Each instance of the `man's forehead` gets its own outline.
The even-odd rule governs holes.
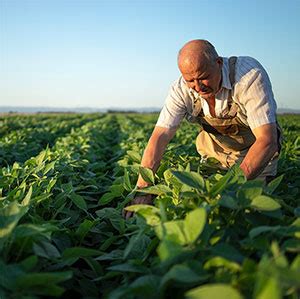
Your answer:
[[[207,66],[200,66],[198,67],[188,67],[181,69],[181,72],[184,77],[188,80],[190,80],[187,78],[193,79],[206,76],[208,74],[208,70]]]
[[[208,76],[204,73],[194,73],[190,74],[182,74],[182,75],[186,82],[192,81],[196,79],[201,80],[205,79]]]
[[[207,70],[209,66],[207,59],[200,59],[191,57],[187,57],[187,58],[180,61],[179,64],[180,71],[185,73],[198,72],[202,72]]]

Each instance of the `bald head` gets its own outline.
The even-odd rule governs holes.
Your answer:
[[[178,57],[178,66],[181,71],[190,70],[195,70],[200,68],[200,66],[210,64],[216,61],[218,55],[213,45],[209,42],[205,40],[192,40],[185,44],[179,52]]]

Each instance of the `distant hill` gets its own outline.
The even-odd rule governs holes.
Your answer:
[[[278,114],[300,114],[300,110],[298,109],[281,108],[280,108],[278,108],[277,111]]]
[[[30,113],[49,112],[80,113],[94,113],[99,112],[103,113],[108,112],[131,112],[146,113],[159,112],[160,108],[156,107],[138,108],[119,108],[111,107],[105,108],[83,107],[72,108],[62,107],[33,107],[35,106],[30,107],[14,106],[0,106],[0,113]],[[277,111],[278,114],[300,114],[300,109],[279,108]]]
[[[99,112],[104,113],[109,111],[112,112],[118,112],[116,111],[125,112],[129,111],[132,112],[144,113],[159,112],[160,108],[156,107],[138,108],[119,108],[111,107],[105,108],[83,107],[70,108],[64,107],[37,107],[31,106],[33,107],[11,106],[0,106],[0,113],[30,113],[53,112],[62,112],[69,113],[67,112],[80,113],[94,113]]]
[[[108,110],[106,109],[99,109],[87,107],[72,108],[62,107],[36,107],[32,106],[32,107],[12,106],[0,106],[0,113],[11,113],[15,112],[20,113],[28,113],[49,112],[65,112],[65,113],[69,112],[84,113],[101,112],[105,112]]]

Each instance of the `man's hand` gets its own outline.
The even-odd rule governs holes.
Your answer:
[[[127,206],[138,204],[144,204],[153,205],[152,195],[150,194],[146,194],[148,195],[140,195],[134,198]],[[122,214],[124,218],[128,219],[134,215],[134,212],[128,211],[127,211],[124,209]]]
[[[176,132],[176,128],[172,128],[172,129],[155,126],[155,127],[149,140],[144,152],[141,163],[141,166],[151,169],[155,173],[159,165],[166,147],[175,134]],[[148,194],[149,195],[140,195],[134,198],[128,205],[141,204],[153,204],[152,195]],[[140,174],[138,178],[137,185],[138,189],[144,188],[150,185],[143,179]],[[127,219],[133,216],[134,212],[127,211],[123,210],[123,216]]]
[[[176,128],[172,128],[172,129],[160,127],[156,126],[153,131],[144,152],[141,163],[141,166],[151,169],[155,173],[159,165],[166,147],[176,132]],[[139,195],[132,200],[128,205],[141,204],[153,204],[152,195]],[[140,174],[136,186],[140,189],[148,187],[149,183],[144,180]],[[134,212],[127,211],[123,210],[122,215],[127,219],[133,216]]]

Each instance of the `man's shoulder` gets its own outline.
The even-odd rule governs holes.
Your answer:
[[[178,89],[183,90],[188,89],[188,88],[184,79],[182,76],[183,75],[179,76],[176,80],[172,82],[171,87],[175,89]]]
[[[243,72],[249,71],[253,69],[260,70],[260,69],[264,69],[260,62],[255,58],[248,56],[238,56],[237,59],[237,63],[236,61],[237,67],[236,65],[237,69],[238,69]]]
[[[239,83],[244,83],[255,79],[263,75],[263,77],[267,76],[267,72],[258,60],[252,57],[248,56],[239,56],[237,57],[236,66],[236,82]]]
[[[180,76],[172,83],[170,89],[170,93],[175,94],[181,98],[183,99],[188,98],[190,97],[189,90],[189,89],[183,77],[181,76]]]

